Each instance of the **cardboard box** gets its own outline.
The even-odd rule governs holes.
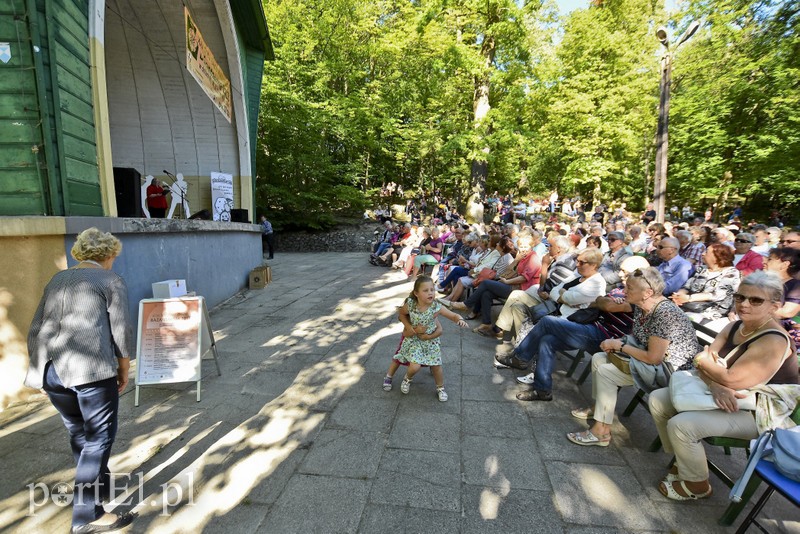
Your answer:
[[[263,265],[253,269],[250,273],[249,278],[249,289],[263,289],[267,284],[271,282],[271,267]]]
[[[158,282],[152,284],[153,298],[174,298],[188,295],[187,294],[187,289],[185,280],[181,279],[175,279],[171,280],[167,280]]]

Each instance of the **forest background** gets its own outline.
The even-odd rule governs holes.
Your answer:
[[[765,220],[771,209],[782,209],[793,223],[800,205],[800,43],[800,0],[683,0],[666,8],[662,0],[595,0],[563,16],[554,0],[271,0],[264,4],[277,59],[265,65],[257,151],[257,202],[278,228],[325,228],[376,205],[381,185],[391,182],[402,185],[408,198],[438,189],[464,209],[488,191],[527,197],[547,195],[555,188],[563,198],[580,195],[586,202],[625,201],[630,210],[640,210],[652,195],[661,57],[664,50],[654,31],[666,25],[673,41],[696,19],[701,29],[674,54],[670,130],[667,206],[688,204],[700,212],[716,201],[722,206],[743,203],[745,214]]]

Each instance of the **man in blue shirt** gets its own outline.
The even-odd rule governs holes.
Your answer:
[[[679,255],[680,245],[678,240],[674,238],[666,238],[661,240],[658,246],[658,256],[664,261],[657,267],[665,282],[665,287],[663,295],[667,297],[682,287],[686,282],[694,273],[694,266],[687,260]]]
[[[273,228],[271,224],[263,214],[260,219],[261,220],[262,236],[262,251],[263,249],[263,244],[266,244],[269,252],[268,259],[273,259],[274,251],[274,232]]]

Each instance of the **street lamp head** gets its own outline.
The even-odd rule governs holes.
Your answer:
[[[669,46],[669,39],[668,34],[666,28],[662,26],[657,29],[656,34],[657,38],[658,38],[662,45],[668,48]]]
[[[692,37],[699,27],[701,22],[697,21],[693,21],[681,37],[677,45],[678,46]]]

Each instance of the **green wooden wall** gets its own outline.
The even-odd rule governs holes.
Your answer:
[[[27,17],[25,0],[0,0],[0,43],[9,43],[12,57],[8,63],[0,63],[0,215],[45,214],[49,212],[48,177],[43,150],[43,134],[40,104],[37,94],[36,74],[31,36]]]
[[[0,42],[11,42],[13,61],[0,67],[0,215],[103,215],[97,161],[89,52],[88,21],[88,2],[84,0],[0,0]]]
[[[102,202],[97,161],[89,49],[88,0],[38,0],[37,7],[41,14],[43,9],[47,25],[39,25],[46,28],[50,78],[53,90],[53,118],[57,163],[65,215],[103,215]]]

